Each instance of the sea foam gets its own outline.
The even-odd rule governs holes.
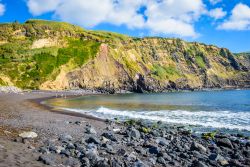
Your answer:
[[[250,126],[249,128],[250,120],[250,112],[243,112],[221,111],[195,111],[173,110],[151,111],[128,111],[124,110],[124,111],[117,110],[101,107],[95,110],[88,110],[68,108],[62,108],[69,111],[81,113],[90,115],[95,117],[107,119],[111,119],[118,118],[122,120],[129,119],[142,119],[152,121],[160,121],[168,123],[180,124],[189,125],[194,125],[206,127],[231,129],[244,130],[250,131]]]

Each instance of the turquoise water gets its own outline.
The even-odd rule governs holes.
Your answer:
[[[112,119],[117,118],[121,120],[130,119],[143,119],[147,121],[161,121],[166,123],[188,125],[192,125],[193,129],[196,130],[205,131],[217,129],[224,131],[236,132],[240,131],[250,135],[250,90],[226,90],[224,91],[212,91],[190,92],[161,93],[147,94],[133,94],[111,95],[101,95],[85,96],[72,99],[53,99],[46,102],[50,105],[54,106],[74,112],[79,112],[85,114],[91,115],[96,117]]]

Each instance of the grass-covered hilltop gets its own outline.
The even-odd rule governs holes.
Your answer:
[[[195,42],[191,43],[179,39],[159,38],[136,38],[114,33],[98,31],[89,31],[77,26],[62,22],[56,22],[41,20],[29,20],[23,24],[15,22],[13,23],[0,24],[0,85],[11,85],[26,89],[56,90],[77,88],[96,89],[110,91],[126,90],[140,92],[146,91],[155,92],[178,89],[222,88],[233,87],[250,87],[250,58],[249,53],[233,54],[227,49]]]

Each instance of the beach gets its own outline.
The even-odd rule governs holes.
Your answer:
[[[84,131],[82,126],[77,126],[69,124],[68,122],[74,122],[78,121],[84,124],[90,123],[94,125],[99,128],[104,126],[104,122],[85,118],[77,116],[72,116],[64,114],[59,114],[55,112],[50,112],[49,109],[36,103],[37,100],[33,99],[42,99],[54,97],[57,93],[48,93],[45,92],[41,93],[7,94],[4,93],[0,94],[0,145],[4,147],[0,153],[0,166],[45,166],[41,163],[37,162],[39,154],[33,152],[28,148],[24,144],[12,141],[18,136],[18,134],[24,131],[34,131],[39,134],[37,141],[38,140],[45,140],[48,136],[52,138],[57,138],[60,134],[67,133],[73,136],[81,137],[80,136]]]
[[[208,135],[206,139],[193,135],[182,127],[175,126],[163,127],[159,121],[155,127],[147,127],[142,123],[130,121],[125,124],[123,123],[98,119],[77,113],[72,113],[56,110],[40,104],[41,101],[59,96],[59,92],[42,92],[8,93],[0,93],[0,167],[21,166],[25,167],[30,166],[205,166],[246,166],[250,165],[250,145],[249,138],[243,136],[237,135],[224,134]],[[38,136],[32,139],[23,138],[18,136],[21,132],[35,132]],[[67,92],[67,97],[80,96],[78,94]]]

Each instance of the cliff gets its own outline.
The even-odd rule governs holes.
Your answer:
[[[98,31],[91,31],[66,23],[41,20],[30,20],[23,24],[15,23],[0,24],[0,85],[8,85],[15,86],[26,89],[38,89],[51,90],[80,88],[89,89],[96,89],[111,92],[122,90],[126,90],[140,92],[159,92],[168,90],[189,89],[214,88],[241,88],[250,86],[250,57],[248,53],[240,54],[233,54],[227,49],[195,42],[186,42],[180,39],[158,38],[136,38],[114,33]]]

